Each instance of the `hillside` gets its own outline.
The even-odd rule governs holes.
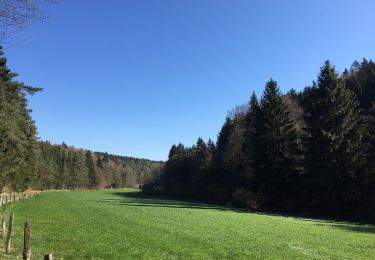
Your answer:
[[[132,187],[138,187],[141,183],[143,176],[158,168],[163,165],[163,162],[131,157],[126,157],[98,152],[94,152],[69,146],[64,143],[60,145],[52,144],[46,141],[38,142],[42,160],[39,166],[38,184],[41,189],[85,189],[89,188],[94,189],[109,188]]]

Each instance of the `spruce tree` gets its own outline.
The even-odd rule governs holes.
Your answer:
[[[249,109],[246,115],[245,120],[244,140],[243,149],[243,154],[244,168],[243,175],[247,182],[248,182],[249,188],[254,189],[255,181],[255,175],[258,168],[256,164],[257,158],[256,158],[258,146],[257,145],[257,135],[259,131],[259,123],[260,107],[258,99],[254,91],[250,99],[249,105]]]
[[[216,149],[216,145],[210,138],[207,143],[207,146],[209,151],[211,155],[211,157],[214,153]]]
[[[228,116],[227,116],[223,125],[218,135],[216,146],[215,161],[215,162],[219,164],[223,161],[224,154],[227,147],[230,136],[234,126],[232,119]]]
[[[74,189],[78,188],[87,187],[89,183],[88,168],[86,167],[85,160],[85,155],[83,152],[79,152],[71,150],[68,152],[69,164],[69,171],[66,177],[66,182],[68,189]]]
[[[244,139],[245,121],[244,114],[235,114],[232,120],[233,122],[233,127],[228,140],[224,154],[223,161],[226,168],[228,172],[228,181],[229,179],[228,186],[232,184],[232,189],[235,189],[239,183],[243,184],[244,170],[244,156],[243,151]]]
[[[375,63],[371,60],[362,59],[364,60],[360,63],[355,60],[352,65],[350,70],[345,70],[342,77],[342,81],[345,86],[354,92],[354,93],[358,99],[360,106],[366,114],[371,110],[372,103],[375,99]]]
[[[259,167],[260,183],[259,191],[260,199],[267,206],[277,209],[285,205],[281,205],[288,200],[286,192],[288,189],[292,180],[298,172],[297,171],[299,166],[298,159],[299,155],[295,130],[291,121],[288,108],[283,102],[281,94],[276,82],[271,79],[267,83],[261,99],[260,126],[259,137],[259,145],[258,147],[260,155],[258,158]]]
[[[7,66],[7,61],[0,46],[0,139],[0,189],[5,186],[17,191],[27,189],[36,178],[36,171],[38,156],[36,137],[36,127],[30,115],[30,110],[27,106],[27,95],[33,94],[41,90],[40,89],[27,86],[14,80],[15,75]]]
[[[228,166],[225,161],[226,154],[231,134],[234,128],[234,124],[232,119],[228,115],[218,135],[216,143],[216,147],[212,161],[210,174],[209,179],[209,186],[207,189],[207,196],[209,200],[214,202],[223,203],[230,197],[230,193],[227,186],[228,182],[229,174]]]
[[[57,150],[57,162],[58,160],[57,167],[57,177],[56,175],[57,183],[57,187],[61,189],[66,188],[66,183],[64,182],[66,173],[66,169],[67,157],[65,149],[65,148],[64,144],[62,147],[58,147]]]
[[[88,168],[89,184],[90,189],[92,189],[96,187],[97,185],[97,178],[96,174],[93,160],[91,151],[88,150],[85,155],[86,161],[86,167]]]
[[[335,70],[327,60],[320,71],[317,82],[317,86],[314,90],[316,99],[312,103],[310,114],[307,118],[309,125],[309,134],[306,145],[306,160],[307,168],[308,186],[312,188],[312,195],[311,199],[313,206],[326,212],[348,214],[359,201],[361,196],[358,184],[363,167],[365,151],[365,147],[363,143],[363,128],[360,122],[360,113],[357,102],[353,94],[346,88],[341,83]]]
[[[368,119],[368,139],[369,145],[367,163],[366,168],[367,166],[366,187],[365,196],[365,200],[367,203],[366,207],[367,219],[375,219],[375,100],[372,105]]]

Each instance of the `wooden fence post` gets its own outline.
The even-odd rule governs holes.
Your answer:
[[[29,224],[26,221],[24,229],[24,245],[23,256],[23,260],[30,260],[31,258],[31,233]]]
[[[13,210],[12,210],[9,221],[8,226],[8,231],[5,243],[5,253],[9,254],[11,249],[11,241],[13,228],[14,214]]]
[[[6,207],[4,206],[2,210],[2,215],[1,230],[1,237],[3,241],[5,240],[5,236],[6,224]]]

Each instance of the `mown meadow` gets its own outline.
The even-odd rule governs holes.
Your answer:
[[[85,192],[49,192],[8,206],[8,214],[12,208],[15,214],[14,231],[11,256],[0,253],[0,259],[22,259],[23,233],[23,225],[27,221],[31,224],[32,236],[32,259],[42,259],[45,254],[52,253],[55,259],[124,259],[128,258],[175,259],[187,258],[202,259],[223,258],[302,259],[373,259],[375,255],[375,226],[268,214],[238,210],[199,203],[186,202],[149,197],[146,197],[134,189],[122,189]]]

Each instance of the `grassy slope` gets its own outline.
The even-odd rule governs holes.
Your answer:
[[[9,259],[22,258],[22,229],[24,221],[30,221],[32,226],[32,259],[41,259],[44,254],[53,252],[55,259],[88,259],[161,258],[270,258],[312,258],[369,259],[375,256],[375,227],[287,217],[248,213],[201,204],[195,204],[176,201],[143,198],[137,193],[131,190],[113,191],[81,192],[52,192],[14,204],[15,216],[15,230],[12,256],[5,256],[0,252],[0,258]]]

